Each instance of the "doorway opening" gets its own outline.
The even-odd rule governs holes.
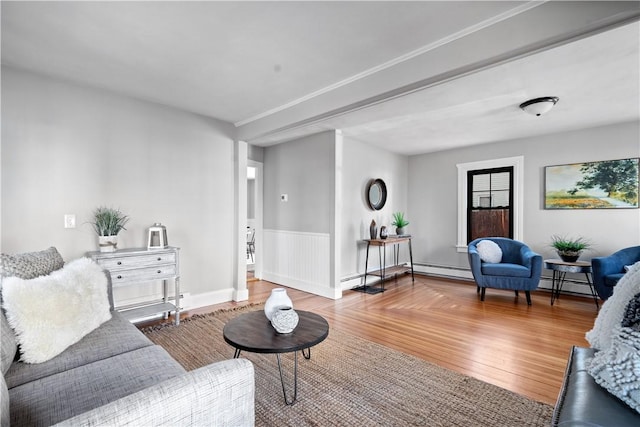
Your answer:
[[[259,280],[262,276],[262,206],[262,163],[249,160],[247,170],[247,218],[246,251],[247,281]]]

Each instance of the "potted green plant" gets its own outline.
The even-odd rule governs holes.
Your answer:
[[[574,238],[569,238],[553,235],[551,245],[556,251],[562,260],[566,262],[576,262],[583,251],[590,248],[591,244],[582,237]]]
[[[93,220],[92,224],[98,236],[100,252],[112,252],[116,250],[117,244],[117,235],[122,230],[126,230],[125,225],[129,220],[129,216],[125,215],[118,209],[102,206],[95,209],[93,213]]]
[[[397,212],[393,213],[393,219],[392,225],[396,227],[396,234],[400,236],[404,234],[404,227],[405,227],[410,224],[409,223],[404,217],[404,213],[402,212]]]

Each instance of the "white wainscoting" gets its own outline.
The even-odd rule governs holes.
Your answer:
[[[263,233],[264,244],[262,253],[263,259],[263,268],[262,275],[265,280],[330,298],[336,298],[336,290],[331,287],[330,273],[331,269],[330,258],[331,254],[330,247],[330,234],[299,232],[265,229]]]

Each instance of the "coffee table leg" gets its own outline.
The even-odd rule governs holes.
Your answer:
[[[305,359],[309,360],[311,357],[311,349],[310,347],[306,349],[304,349],[301,350],[301,351]],[[305,355],[305,350],[308,352]]]
[[[241,350],[237,348],[236,347],[233,358],[239,358],[240,356]]]
[[[291,405],[295,403],[297,398],[297,379],[298,357],[298,353],[296,350],[294,353],[294,377],[293,394],[293,398],[290,400],[288,400],[284,380],[281,363],[280,354],[276,353],[278,365],[281,381],[284,398],[286,405]]]

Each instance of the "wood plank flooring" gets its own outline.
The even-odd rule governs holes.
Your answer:
[[[549,291],[532,291],[532,306],[528,306],[523,292],[517,299],[512,291],[488,289],[484,303],[480,301],[474,283],[417,275],[415,284],[408,275],[386,283],[384,293],[373,295],[352,291],[345,291],[342,299],[336,301],[288,288],[288,293],[294,304],[294,308],[316,312],[326,318],[333,329],[339,329],[453,370],[505,388],[538,401],[554,404],[560,387],[571,345],[588,346],[583,335],[592,328],[597,312],[593,299],[564,295],[551,306]],[[263,281],[251,281],[249,285],[250,301],[238,303],[226,303],[190,311],[185,316],[248,303],[265,301],[276,285]]]

